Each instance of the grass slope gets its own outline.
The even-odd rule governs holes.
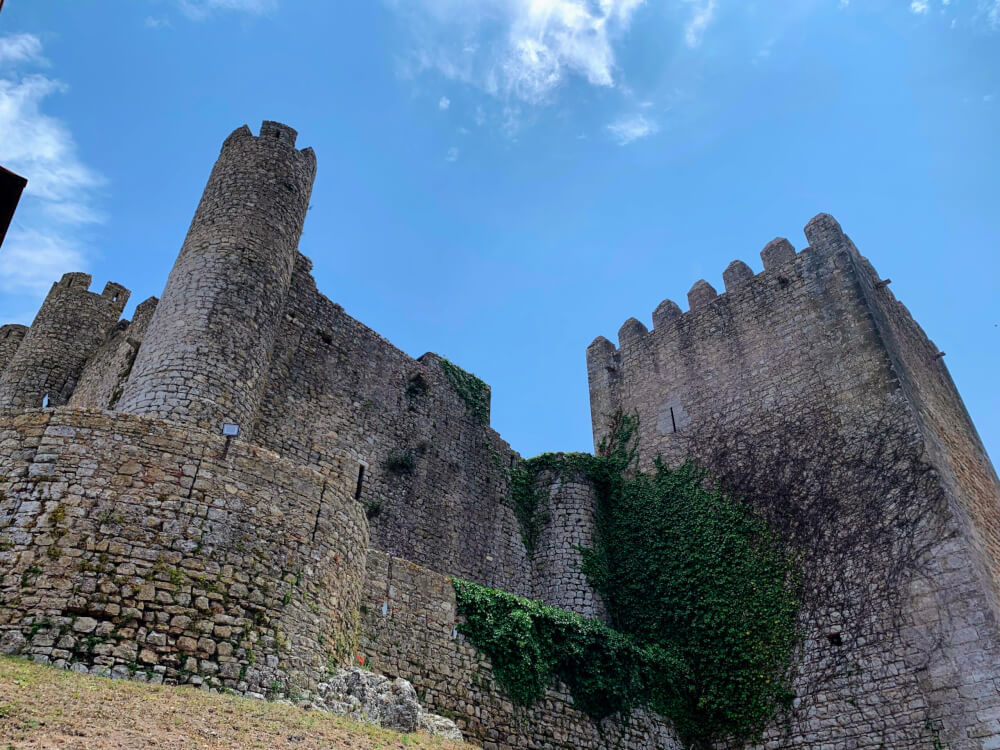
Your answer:
[[[304,710],[291,706],[203,692],[192,688],[166,687],[83,675],[15,659],[0,657],[0,750],[24,750],[42,748],[105,750],[124,748],[158,748],[212,750],[235,748],[314,750],[388,750],[397,748],[459,750],[472,747],[462,743],[445,741],[420,733],[407,736],[321,712]]]

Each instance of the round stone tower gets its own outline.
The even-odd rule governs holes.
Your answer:
[[[0,408],[36,408],[43,405],[58,406],[66,404],[89,357],[104,341],[120,317],[129,297],[129,291],[120,285],[108,282],[101,294],[90,292],[91,275],[83,273],[66,273],[51,289],[30,328],[25,334],[0,375]]]
[[[181,250],[117,406],[118,411],[155,416],[218,431],[225,422],[240,425],[240,437],[249,437],[262,395],[269,360],[290,280],[314,179],[316,162],[312,149],[296,150],[296,131],[279,123],[265,121],[257,137],[244,125],[225,140]]]

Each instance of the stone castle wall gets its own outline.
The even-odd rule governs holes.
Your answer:
[[[157,304],[157,298],[153,297],[138,305],[131,321],[120,321],[118,325],[86,363],[67,405],[85,408],[112,410],[116,408]]]
[[[564,686],[551,687],[540,701],[528,708],[515,706],[495,681],[488,659],[456,632],[457,616],[455,594],[449,579],[406,560],[371,551],[368,560],[368,575],[363,608],[360,653],[374,671],[411,680],[422,703],[431,711],[455,720],[467,741],[491,750],[518,748],[558,749],[565,750],[619,748],[624,750],[646,748],[669,750],[681,747],[669,727],[660,720],[638,710],[627,724],[610,717],[599,725],[572,707],[572,700]]]
[[[136,675],[159,682],[206,684],[247,693],[288,694],[312,689],[329,663],[340,664],[353,653],[368,537],[363,511],[353,499],[355,466],[330,466],[323,475],[262,449],[155,419],[71,409],[50,409],[3,415],[0,422],[0,638],[6,652],[18,651],[39,661],[105,674]]]
[[[0,645],[58,665],[169,682],[192,682],[259,694],[301,694],[354,650],[360,611],[361,653],[375,670],[411,679],[434,711],[454,716],[472,738],[488,747],[673,747],[670,730],[649,717],[595,727],[558,687],[531,709],[514,708],[502,694],[483,656],[454,635],[455,597],[444,575],[456,575],[587,615],[606,617],[604,606],[579,570],[579,547],[592,545],[598,499],[587,478],[553,470],[538,476],[540,533],[533,556],[526,551],[511,499],[511,470],[521,459],[464,399],[440,356],[413,359],[320,294],[298,245],[315,170],[313,152],[296,150],[294,130],[266,121],[258,137],[241,127],[224,144],[162,299],[141,304],[131,322],[118,322],[129,292],[115,283],[92,295],[87,274],[68,274],[55,285],[31,328],[4,326],[0,340]],[[805,228],[811,247],[798,254],[786,239],[765,246],[763,274],[736,260],[724,273],[725,295],[701,280],[691,289],[687,314],[668,299],[653,312],[653,330],[633,318],[621,327],[618,346],[600,337],[587,351],[595,445],[605,438],[614,412],[638,413],[642,467],[695,455],[724,480],[780,464],[767,489],[790,471],[809,492],[763,495],[760,511],[773,522],[796,518],[791,539],[814,571],[794,684],[798,697],[790,715],[766,735],[760,748],[1000,748],[1000,485],[937,350],[831,217],[820,215]],[[224,421],[240,425],[239,438],[228,442],[220,433]],[[810,496],[830,501],[830,508],[809,506]]]
[[[26,326],[17,324],[7,324],[0,327],[0,374],[5,369],[8,363],[13,357],[28,330]]]
[[[40,408],[46,396],[51,406],[64,405],[71,395],[86,361],[104,341],[117,322],[128,300],[129,292],[118,284],[108,283],[100,295],[89,291],[91,276],[81,273],[66,273],[51,289],[34,321],[0,375],[0,409]]]
[[[518,593],[531,595],[531,569],[509,499],[509,470],[520,457],[487,425],[479,422],[448,380],[436,355],[426,354],[417,361],[347,314],[316,289],[308,260],[300,255],[272,360],[269,379],[253,440],[289,458],[320,469],[336,455],[348,456],[365,464],[361,501],[369,510],[373,547],[432,568]]]
[[[829,568],[815,583],[831,594],[828,602],[803,615],[807,631],[794,686],[800,698],[787,726],[768,733],[766,747],[804,747],[821,737],[833,747],[932,747],[936,738],[951,748],[983,748],[1000,742],[998,674],[1000,636],[977,549],[970,544],[956,506],[996,508],[1000,500],[987,482],[970,481],[974,494],[962,500],[939,478],[936,459],[909,394],[901,387],[901,359],[892,359],[870,300],[872,293],[887,294],[852,246],[821,241],[836,223],[821,215],[805,229],[813,246],[797,254],[786,240],[776,240],[763,251],[765,272],[755,275],[738,260],[724,274],[727,292],[720,296],[702,280],[691,289],[687,314],[667,300],[653,313],[653,331],[633,318],[621,328],[618,348],[600,338],[587,351],[596,444],[607,434],[609,415],[616,409],[639,415],[640,461],[648,469],[658,454],[673,463],[695,454],[721,476],[752,472],[754,465],[775,465],[794,472],[814,496],[824,497],[826,482],[837,500],[836,513],[806,528],[794,527],[801,550],[839,549],[836,559],[811,559],[811,565]],[[931,360],[935,378],[915,369],[904,374],[913,380],[950,383],[939,360]],[[951,420],[961,403],[952,390],[939,414]],[[766,507],[765,516],[805,513],[803,507]],[[895,301],[886,303],[896,318],[906,318]],[[972,459],[976,453],[965,441],[959,454]],[[949,429],[965,429],[969,422],[958,420]],[[778,495],[775,504],[797,500]],[[877,586],[891,575],[891,585]]]

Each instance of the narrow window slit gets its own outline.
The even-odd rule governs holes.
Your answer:
[[[355,493],[355,499],[360,501],[362,494],[365,469],[363,464],[359,466],[357,482]]]

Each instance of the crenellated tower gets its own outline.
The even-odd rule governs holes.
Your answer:
[[[265,121],[256,137],[246,125],[233,132],[224,143],[123,392],[116,410],[160,417],[217,431],[225,421],[240,425],[242,437],[249,437],[262,396],[270,357],[289,286],[315,175],[316,159],[312,149],[295,149],[297,131],[280,123]]]
[[[786,737],[776,730],[766,735],[767,747],[812,747],[815,736],[836,737],[849,744],[879,740],[884,748],[930,746],[928,726],[948,748],[981,748],[1000,741],[1000,729],[984,725],[981,717],[1000,711],[997,689],[979,686],[1000,662],[1000,483],[938,350],[832,216],[819,214],[804,227],[809,246],[798,253],[787,239],[773,239],[761,252],[764,270],[756,274],[740,260],[723,271],[724,294],[702,279],[689,289],[687,313],[667,299],[654,310],[652,330],[633,317],[621,325],[616,346],[601,336],[588,347],[587,358],[595,445],[607,436],[615,412],[639,416],[639,463],[649,470],[659,456],[671,465],[693,456],[732,490],[751,498],[805,561],[804,642],[794,689],[812,723],[790,724]],[[865,707],[855,701],[855,685],[865,684]],[[912,711],[899,711],[900,695],[907,695]]]
[[[66,273],[51,289],[33,322],[0,375],[0,408],[36,408],[46,403],[54,407],[66,403],[88,358],[103,342],[119,319],[129,298],[129,291],[117,283],[108,282],[101,294],[90,292],[91,275],[83,273]],[[16,339],[18,332],[7,334]]]

